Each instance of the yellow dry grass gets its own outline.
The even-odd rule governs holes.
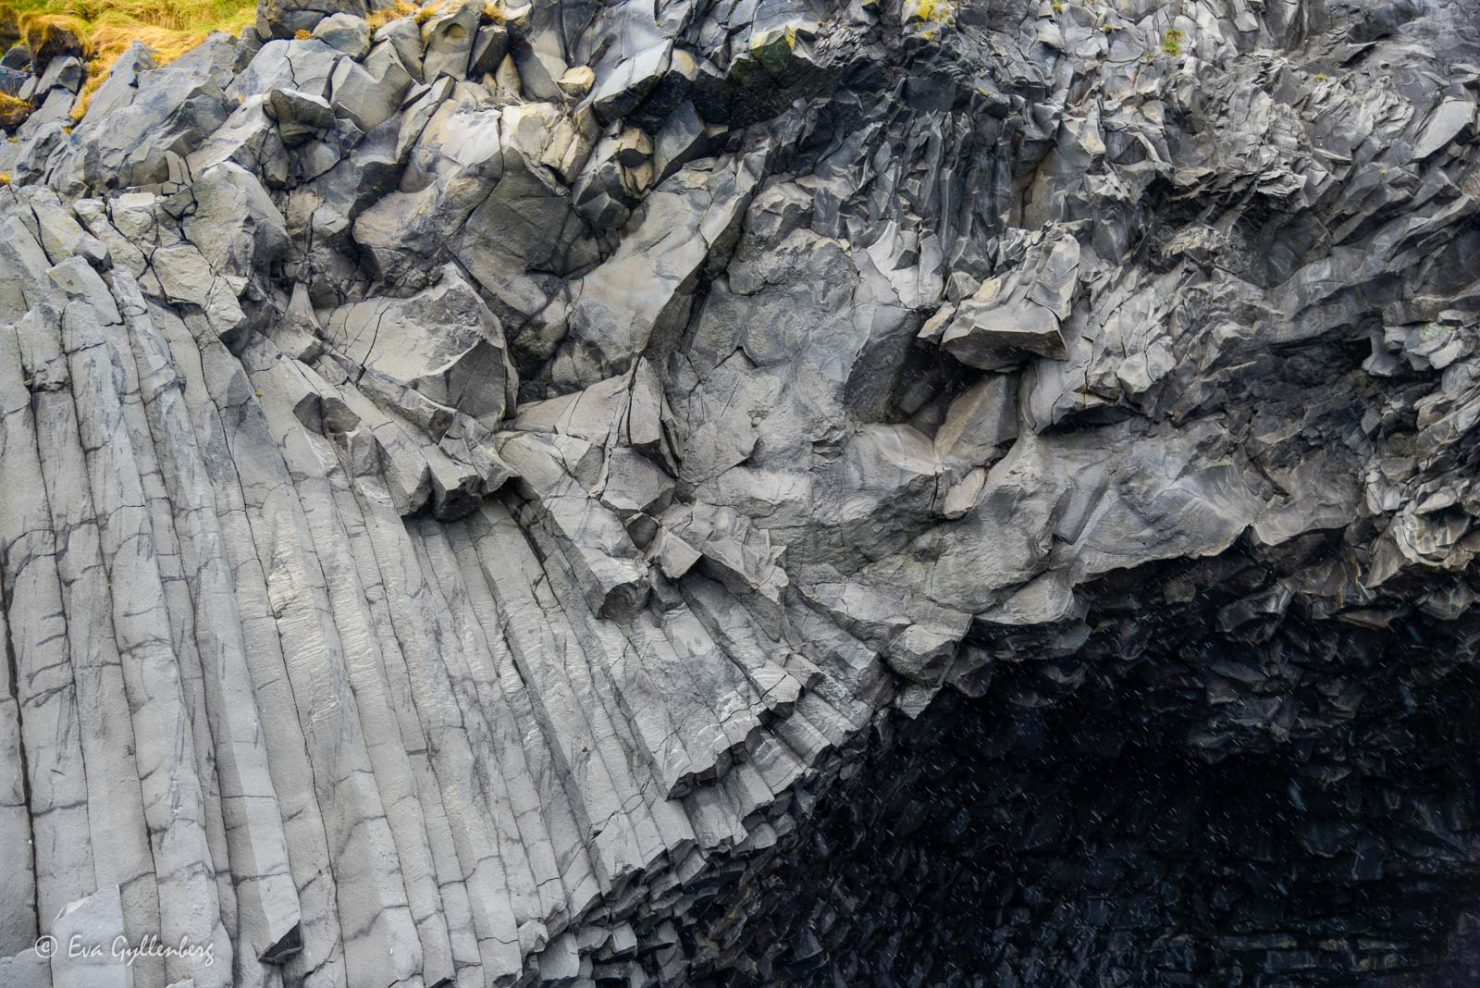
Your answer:
[[[105,80],[115,60],[137,40],[152,50],[156,64],[166,64],[197,46],[213,31],[220,30],[235,34],[256,20],[256,0],[68,0],[24,0],[17,4],[23,33],[29,43],[34,32],[39,42],[40,32],[65,27],[81,39],[88,64],[88,76],[72,116],[79,121],[85,113],[93,95]]]
[[[397,0],[393,5],[371,12],[368,16],[367,20],[373,30],[377,30],[394,20],[417,14],[419,9],[417,5],[406,0]]]
[[[444,12],[444,8],[448,6],[446,0],[431,0],[423,5],[406,0],[395,0],[390,6],[371,11],[367,17],[368,22],[373,30],[378,30],[393,21],[406,17],[413,17],[418,25],[424,24],[432,18]],[[485,0],[480,11],[481,23],[502,24],[506,23],[506,14],[501,3],[496,0]]]
[[[0,128],[14,128],[24,121],[27,116],[35,109],[31,103],[0,92]]]
[[[395,0],[394,5],[369,13],[368,20],[372,28],[377,30],[392,21],[409,16],[413,17],[418,25],[424,24],[432,18],[444,12],[444,8],[449,5],[443,0],[433,0],[420,6],[407,0]],[[480,18],[482,23],[501,24],[506,23],[506,14],[498,0],[485,0],[481,7]]]
[[[21,0],[15,5],[23,34],[40,42],[42,33],[65,27],[81,39],[88,65],[87,78],[72,114],[74,120],[81,120],[116,60],[137,40],[152,50],[156,65],[167,64],[201,43],[213,30],[236,34],[256,19],[256,0]],[[397,0],[390,6],[371,12],[368,19],[373,30],[402,17],[415,17],[419,24],[438,13],[443,4],[440,0],[422,5],[408,0]],[[488,0],[482,10],[484,22],[503,23],[503,7],[495,0]]]

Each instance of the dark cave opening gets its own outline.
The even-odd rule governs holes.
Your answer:
[[[1044,707],[1026,706],[1010,681],[1028,672],[1002,668],[987,698],[973,700],[951,693],[867,757],[857,775],[820,802],[815,821],[791,851],[742,890],[747,901],[764,903],[747,929],[751,963],[715,972],[714,984],[935,986],[1384,985],[1458,986],[1480,984],[1480,850],[1476,760],[1460,753],[1480,751],[1480,676],[1466,668],[1355,725],[1348,737],[1351,771],[1315,782],[1301,743],[1263,752],[1243,748],[1210,763],[1188,741],[1190,725],[1126,678],[1117,686],[1087,687]]]

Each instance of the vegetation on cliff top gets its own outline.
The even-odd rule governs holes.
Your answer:
[[[184,54],[217,29],[235,34],[256,19],[256,0],[107,0],[22,0],[13,4],[0,3],[0,23],[15,22],[21,39],[34,52],[50,48],[55,55],[80,52],[87,61],[87,79],[72,117],[79,119],[85,114],[92,93],[102,84],[115,61],[135,41],[141,42],[153,51],[156,64],[165,64]]]

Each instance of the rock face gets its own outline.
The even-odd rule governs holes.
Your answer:
[[[1480,781],[1473,753],[1480,499],[1480,222],[1480,12],[1461,0],[968,0],[926,3],[444,5],[388,21],[359,4],[263,1],[257,29],[212,38],[169,66],[131,49],[69,130],[83,65],[63,49],[5,58],[4,87],[22,101],[0,160],[0,678],[0,984],[406,987],[548,984],[1474,984],[1480,899]],[[39,936],[143,947],[134,958],[37,956]]]

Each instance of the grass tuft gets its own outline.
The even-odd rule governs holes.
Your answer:
[[[25,121],[35,109],[34,105],[28,102],[4,93],[0,91],[0,129],[13,129]]]
[[[372,31],[377,30],[391,22],[402,18],[412,16],[418,13],[417,5],[406,0],[397,0],[393,5],[370,12],[367,19]]]
[[[33,65],[40,72],[53,58],[69,55],[82,56],[85,51],[86,23],[76,16],[64,13],[42,13],[26,12],[21,15],[19,23],[22,41],[31,53]]]

